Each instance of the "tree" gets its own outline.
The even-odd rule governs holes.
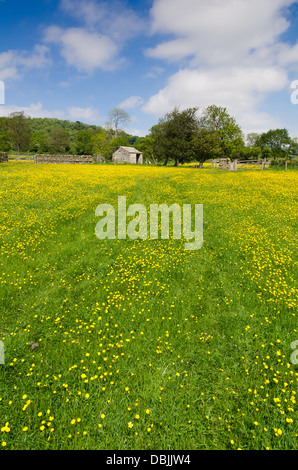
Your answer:
[[[243,134],[239,126],[234,118],[230,116],[225,108],[218,107],[214,105],[211,105],[204,110],[202,114],[201,121],[201,127],[203,127],[210,131],[216,131],[218,134],[223,157],[230,156],[238,149],[244,146]]]
[[[88,155],[93,153],[93,144],[92,137],[94,134],[94,130],[90,129],[85,129],[78,131],[74,140],[76,144],[76,150],[77,154],[82,155]]]
[[[115,134],[115,138],[118,136],[119,128],[124,125],[124,126],[130,121],[130,117],[128,113],[124,110],[116,107],[117,108],[115,108],[109,112],[109,117],[110,121],[109,123],[114,130]]]
[[[1,132],[0,130],[0,152],[8,152],[10,149],[11,151],[11,145],[8,136],[6,132]]]
[[[248,159],[254,160],[259,159],[262,155],[261,148],[259,147],[243,147],[236,153],[238,154],[237,158],[239,158],[243,160],[250,160]]]
[[[56,127],[50,130],[48,140],[49,149],[53,154],[62,153],[69,150],[70,148],[70,143],[68,133],[61,127]]]
[[[260,135],[260,134],[253,132],[246,135],[248,136],[246,138],[247,144],[248,147],[253,147],[257,146],[257,141]]]
[[[193,143],[196,159],[200,163],[199,167],[202,168],[205,161],[211,158],[216,158],[220,156],[221,152],[221,147],[218,133],[215,131],[209,131],[203,128],[204,129],[199,129],[193,138]]]
[[[170,143],[165,131],[165,124],[164,119],[161,118],[158,123],[151,128],[150,132],[149,137],[151,141],[151,156],[155,163],[159,162],[164,162],[164,165],[166,165],[171,157],[171,150]]]
[[[189,162],[194,156],[193,138],[198,129],[198,119],[197,114],[198,108],[189,108],[182,111],[181,112],[176,106],[173,111],[169,112],[164,117],[159,120],[159,124],[152,130],[157,144],[160,148],[158,150],[158,154],[162,153],[165,166],[169,159],[173,159],[175,166],[179,166],[179,163]]]
[[[23,111],[21,112],[14,112],[9,115],[8,124],[8,134],[9,138],[13,145],[16,149],[18,153],[18,160],[20,157],[20,150],[23,150],[29,147],[30,141],[31,130],[30,129],[30,117],[25,115]]]
[[[43,153],[48,151],[48,141],[47,136],[43,134],[40,132],[34,132],[31,137],[30,150],[31,151],[39,153]]]
[[[92,136],[92,142],[93,146],[92,150],[94,154],[98,154],[102,155],[105,159],[109,159],[111,156],[110,141],[111,139],[107,131],[103,129],[101,129],[101,130]]]
[[[289,135],[287,129],[276,129],[274,130],[270,130],[266,133],[261,134],[257,140],[257,144],[262,150],[266,148],[270,149],[274,158],[285,157],[288,153],[290,147],[292,143],[292,140]]]
[[[150,135],[140,138],[137,143],[137,147],[142,153],[145,161],[146,160],[150,162],[151,159],[156,165],[157,161],[154,152],[155,141],[153,136],[151,133]]]

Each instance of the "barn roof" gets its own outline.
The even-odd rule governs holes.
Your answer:
[[[131,147],[121,146],[120,148],[124,149],[130,153],[141,153],[140,151],[133,147]]]

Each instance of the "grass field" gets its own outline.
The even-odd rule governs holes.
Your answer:
[[[14,161],[0,166],[1,243],[0,262],[0,338],[5,348],[5,364],[0,366],[0,449],[152,449],[156,450],[229,449],[298,449],[297,403],[298,366],[291,361],[291,343],[298,339],[297,304],[297,171],[259,171],[229,172],[207,169],[90,165],[36,165]],[[147,207],[152,203],[204,204],[204,245],[200,251],[184,251],[184,240],[98,240],[95,235],[95,208],[102,203],[117,205],[118,196],[127,196],[127,204],[140,203]],[[29,342],[38,343],[38,347],[31,349]]]

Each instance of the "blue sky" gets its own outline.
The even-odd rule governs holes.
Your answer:
[[[109,111],[116,107],[123,107],[132,118],[125,131],[142,137],[167,112],[178,106],[182,109],[196,106],[202,109],[213,104],[226,107],[229,113],[236,118],[244,133],[261,132],[286,126],[292,137],[298,137],[298,105],[291,103],[291,83],[298,78],[298,1],[285,0],[92,0],[0,0],[0,78],[5,84],[5,103],[0,106],[0,116],[18,110],[23,110],[32,117],[54,117],[105,126]]]

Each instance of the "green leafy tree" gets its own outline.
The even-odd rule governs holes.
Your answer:
[[[261,158],[262,154],[261,149],[260,147],[243,147],[236,153],[238,153],[238,157],[237,158],[244,160],[256,160],[260,158]]]
[[[38,153],[41,153],[48,152],[49,147],[48,146],[48,140],[46,135],[41,133],[42,132],[35,132],[32,134],[30,146],[30,151]]]
[[[25,115],[24,112],[14,112],[9,115],[8,124],[8,135],[13,147],[17,150],[18,154],[18,160],[20,157],[20,151],[29,149],[31,133],[30,124],[30,117]]]
[[[243,134],[241,129],[234,118],[229,115],[226,108],[219,107],[212,105],[203,110],[201,121],[201,126],[210,131],[216,131],[218,134],[222,153],[222,157],[232,156],[238,150],[244,146]]]
[[[273,154],[271,149],[267,147],[266,147],[262,149],[261,150],[262,158],[267,160],[273,158]]]
[[[261,134],[256,143],[262,150],[266,148],[270,149],[274,158],[282,158],[288,155],[290,147],[292,143],[292,139],[290,137],[287,129],[277,129],[273,130],[269,130],[268,132]]]
[[[110,141],[111,143],[111,138],[109,134],[106,130],[102,129],[97,132],[97,133],[93,135],[91,139],[92,143],[92,151],[94,154],[98,154],[102,155],[105,159],[110,159],[111,157],[111,148]]]
[[[153,161],[153,163],[157,164],[157,161],[154,154],[154,147],[155,143],[154,138],[151,133],[150,135],[140,138],[137,142],[137,148],[142,152],[144,159],[144,161],[149,161],[149,162]]]
[[[93,153],[93,143],[92,138],[94,134],[94,130],[90,129],[83,129],[78,131],[75,137],[74,142],[75,140],[75,145],[76,153],[80,155],[88,155]]]
[[[11,145],[7,132],[3,131],[0,130],[0,152],[7,152],[11,150]]]
[[[66,152],[70,150],[70,142],[68,134],[62,127],[54,127],[56,128],[52,128],[49,134],[48,141],[49,149],[51,153],[57,154]]]
[[[189,108],[182,111],[181,112],[176,106],[173,111],[167,113],[164,117],[160,119],[158,125],[152,128],[151,134],[155,141],[155,145],[158,147],[157,154],[159,158],[163,158],[165,166],[171,158],[174,160],[174,165],[178,167],[180,163],[191,161],[195,154],[194,152],[193,139],[195,133],[198,129],[198,119],[197,114],[198,108]]]
[[[164,119],[161,118],[157,124],[151,128],[150,132],[149,137],[151,141],[151,152],[152,158],[155,163],[162,162],[165,166],[171,158],[171,144],[165,130],[165,124]]]
[[[199,130],[194,134],[193,141],[193,145],[195,153],[196,159],[199,163],[199,167],[202,168],[204,162],[211,158],[218,158],[221,154],[221,147],[217,131],[210,131],[204,128]]]

